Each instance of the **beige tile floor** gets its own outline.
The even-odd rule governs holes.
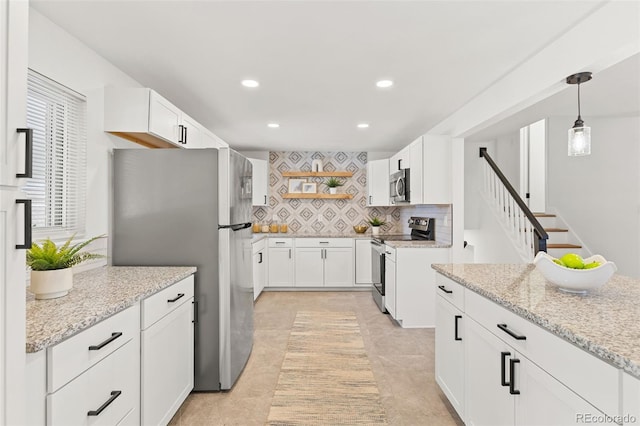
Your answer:
[[[390,424],[411,426],[424,425],[442,426],[463,424],[448,403],[434,380],[434,329],[402,329],[389,316],[381,313],[373,301],[370,292],[264,292],[255,303],[255,335],[253,351],[244,371],[231,391],[208,393],[192,393],[172,419],[170,425],[262,425],[266,422],[291,328],[298,310],[312,310],[352,311],[356,313],[365,345],[380,392],[382,401]]]

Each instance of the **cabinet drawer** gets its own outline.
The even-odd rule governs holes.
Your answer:
[[[465,290],[463,286],[444,276],[438,273],[436,275],[436,293],[462,311],[464,311],[464,296]]]
[[[139,337],[121,347],[56,392],[47,396],[47,402],[46,406],[48,426],[87,425],[116,425],[122,420],[133,410],[137,412],[139,397]],[[88,413],[92,411],[98,411],[101,407],[105,408],[98,413]]]
[[[139,335],[140,313],[139,305],[137,304],[77,334],[62,342],[47,349],[47,392],[52,393],[95,364],[125,344],[134,337]]]
[[[349,238],[296,238],[296,247],[320,248],[337,247],[344,247],[348,248],[353,246],[353,239]]]
[[[465,289],[465,310],[467,314],[505,342],[514,348],[597,408],[611,416],[619,415],[620,378],[618,369],[613,366],[508,310],[470,290]],[[506,324],[508,330],[517,335],[526,337],[526,339],[518,340],[499,328],[497,324]]]
[[[293,239],[291,238],[269,238],[269,247],[285,247],[289,248],[293,247]]]
[[[192,275],[166,288],[142,301],[142,329],[145,329],[187,301],[194,297],[194,276]]]
[[[387,245],[385,247],[385,257],[394,262],[396,261],[396,249]]]

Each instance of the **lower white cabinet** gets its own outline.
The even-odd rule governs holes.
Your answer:
[[[386,246],[385,253],[385,307],[390,315],[394,318],[396,317],[396,264],[395,249]]]
[[[194,287],[193,276],[190,277],[167,288],[143,301],[142,322],[146,327],[141,331],[141,424],[146,425],[167,425],[193,388],[194,382],[194,344],[193,301]]]
[[[294,287],[294,271],[293,248],[293,238],[269,238],[268,245],[268,287]]]
[[[354,264],[353,251],[353,240],[349,238],[328,238],[324,239],[310,238],[298,238],[295,242],[295,267],[295,287],[352,287],[354,282],[353,269]]]
[[[266,239],[262,239],[254,243],[252,247],[253,259],[253,273],[254,295],[254,302],[264,289],[266,284],[267,276],[267,254]]]
[[[464,321],[463,312],[439,294],[436,298],[435,358],[435,376],[436,381],[460,417],[464,419],[464,384],[465,380]]]
[[[368,239],[355,239],[355,285],[372,285],[372,253],[371,240],[367,238]]]

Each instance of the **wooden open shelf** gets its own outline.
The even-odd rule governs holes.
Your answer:
[[[347,171],[320,172],[304,171],[285,171],[281,173],[283,177],[352,177],[354,173]]]
[[[289,199],[299,198],[310,199],[351,199],[353,195],[344,193],[337,194],[319,193],[286,193],[282,194],[282,198]]]

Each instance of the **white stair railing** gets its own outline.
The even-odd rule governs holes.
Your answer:
[[[492,159],[486,152],[486,148],[480,148],[480,157],[485,159],[482,166],[483,174],[483,195],[486,201],[491,205],[503,228],[512,241],[521,258],[526,262],[531,262],[538,251],[546,251],[546,241],[548,237],[547,233]]]

